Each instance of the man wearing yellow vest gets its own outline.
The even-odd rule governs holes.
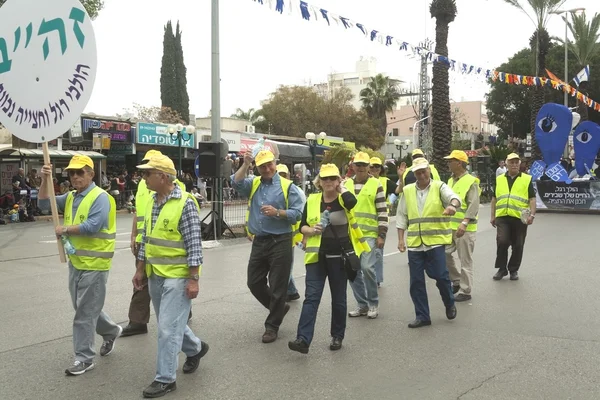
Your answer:
[[[281,177],[277,174],[274,154],[266,149],[256,155],[255,161],[260,177],[246,178],[246,174],[253,161],[251,154],[245,153],[243,164],[236,173],[231,176],[232,186],[239,194],[248,198],[248,210],[246,216],[246,222],[248,233],[253,236],[251,253],[248,265],[247,284],[252,294],[263,306],[270,311],[265,323],[265,331],[262,337],[262,343],[273,343],[277,338],[279,327],[290,307],[286,303],[286,295],[288,286],[293,247],[292,238],[293,238],[292,225],[296,224],[301,218],[304,205],[304,196],[299,193],[300,189],[287,179]]]
[[[151,301],[147,283],[139,290],[135,289],[131,299],[128,316],[129,318],[129,323],[123,330],[122,337],[148,333],[147,327],[150,317],[150,303]],[[135,200],[136,209],[133,215],[133,222],[130,247],[136,260],[144,231],[145,216],[147,211],[147,207],[152,198],[154,192],[147,187],[145,179],[142,178],[138,185]],[[146,152],[141,164],[147,163],[151,157],[163,155],[159,150],[150,150]],[[185,187],[180,181],[176,180],[176,182],[183,191]],[[189,319],[192,314],[191,309]]]
[[[385,170],[382,164],[381,158],[375,157],[370,158],[370,174],[375,178],[379,180],[382,186],[388,207],[390,206],[389,196],[395,192],[397,185],[385,175],[382,176]],[[373,250],[382,253],[378,255],[375,267],[377,287],[381,287],[383,284],[383,249],[377,248]]]
[[[448,186],[459,196],[461,203],[460,207],[452,217],[450,222],[453,232],[453,244],[446,249],[446,261],[453,287],[453,293],[459,293],[455,297],[456,302],[468,301],[472,299],[473,271],[473,254],[475,243],[480,202],[479,193],[479,186],[475,177],[469,174],[466,168],[468,164],[468,156],[464,151],[454,150],[450,155],[444,158],[448,160],[448,165],[452,175],[448,182]],[[460,269],[456,264],[452,252],[457,252],[460,263]]]
[[[298,300],[300,296],[296,287],[292,272],[293,271],[294,257],[294,251],[292,251],[292,260],[290,270],[290,275],[288,287],[286,301],[288,302]],[[298,243],[302,243],[303,239],[303,235],[299,231],[300,221],[293,225],[292,224],[293,235],[292,246],[296,246]],[[278,164],[276,168],[277,172],[282,178],[289,179],[289,171],[288,167],[284,164]],[[306,201],[304,192],[300,190],[299,192],[304,198],[304,204]]]
[[[429,164],[426,159],[420,158],[413,163],[413,170],[417,181],[404,187],[403,194],[400,198],[398,207],[396,224],[398,231],[398,248],[400,252],[405,252],[408,246],[408,253],[410,280],[410,294],[415,307],[416,319],[408,324],[408,328],[418,328],[431,325],[430,315],[425,280],[425,273],[435,281],[446,309],[446,315],[449,320],[454,319],[457,313],[448,270],[446,265],[445,246],[452,244],[452,230],[450,224],[450,219],[461,206],[460,199],[446,184],[440,181],[431,179]],[[404,237],[407,232],[406,243]]]
[[[533,223],[536,210],[536,197],[532,182],[532,177],[527,174],[520,172],[520,159],[517,153],[510,153],[505,160],[509,170],[504,174],[496,177],[496,184],[491,203],[491,225],[497,229],[497,253],[495,266],[498,270],[492,279],[499,280],[510,273],[510,280],[519,280],[518,272],[522,259],[525,240],[527,232],[527,226]],[[524,210],[529,214],[528,218],[522,222],[522,214]],[[512,247],[512,253],[508,261],[508,247]]]
[[[162,155],[156,155],[151,157],[148,163],[136,166],[142,171],[148,189],[154,191],[148,203],[141,243],[137,256],[136,272],[133,278],[133,286],[140,291],[147,280],[150,294],[158,322],[158,345],[156,374],[153,382],[143,392],[143,396],[152,398],[162,396],[176,389],[176,371],[178,364],[178,357],[180,350],[186,354],[186,360],[183,366],[183,373],[191,373],[197,370],[200,360],[209,351],[209,346],[198,338],[187,325],[192,299],[197,297],[199,290],[198,282],[203,259],[201,237],[199,207],[195,198],[176,184],[176,172],[173,161],[169,157]]]
[[[73,343],[75,355],[74,364],[64,372],[73,376],[80,375],[94,368],[94,345],[96,333],[104,338],[100,351],[100,356],[107,356],[113,351],[116,339],[121,335],[122,328],[114,323],[102,310],[106,295],[106,284],[114,253],[116,234],[116,206],[113,198],[93,182],[95,174],[93,161],[87,156],[75,155],[65,169],[68,173],[74,191],[55,197],[59,212],[64,212],[64,225],[55,227],[57,236],[66,236],[75,249],[75,254],[68,255],[69,283],[69,290],[75,312],[73,323]],[[47,184],[52,181],[52,165],[43,165],[42,170],[42,181],[38,199],[48,199]]]
[[[357,201],[354,211],[357,222],[371,250],[370,252],[363,252],[360,257],[361,265],[361,270],[351,285],[358,307],[347,314],[351,317],[366,316],[370,319],[376,319],[379,313],[378,308],[379,302],[375,266],[383,254],[383,250],[388,229],[388,212],[384,190],[379,180],[369,175],[368,170],[370,158],[366,152],[359,152],[355,154],[353,163],[355,174],[354,178],[346,180],[345,185],[348,190],[355,194]]]

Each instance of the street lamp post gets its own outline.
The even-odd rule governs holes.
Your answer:
[[[178,141],[178,151],[179,149],[178,158],[179,168],[178,175],[182,174],[182,140],[188,141],[193,138],[193,135],[195,131],[195,127],[191,125],[185,127],[180,123],[174,125],[169,125],[168,130],[172,141]]]
[[[411,140],[409,139],[404,140],[406,141],[402,141],[399,139],[395,139],[394,142],[394,144],[397,150],[399,150],[399,159],[401,163],[402,157],[402,150],[407,150],[411,143]]]
[[[316,135],[312,132],[308,132],[304,135],[309,144],[313,158],[313,179],[316,175],[317,170],[316,165],[316,149],[317,145],[322,145],[326,139],[327,135],[324,131]]]

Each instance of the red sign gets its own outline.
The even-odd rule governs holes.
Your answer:
[[[475,157],[477,156],[478,152],[477,150],[466,150],[465,153],[466,153],[468,157]]]
[[[252,147],[259,141],[256,139],[246,138],[242,137],[241,139],[240,152],[242,154],[246,152],[252,152]],[[278,155],[278,151],[277,147],[275,143],[269,141],[265,141],[264,145],[266,150],[270,150],[272,152],[277,156]]]

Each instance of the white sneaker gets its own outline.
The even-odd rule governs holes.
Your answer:
[[[354,310],[349,312],[348,315],[350,317],[356,317],[365,316],[368,314],[369,310],[370,309],[366,308],[356,307],[358,308]]]
[[[367,315],[369,319],[373,319],[377,318],[378,314],[378,307],[374,306],[369,308]]]

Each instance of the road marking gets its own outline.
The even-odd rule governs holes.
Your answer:
[[[384,254],[384,257],[391,256],[391,255],[400,254],[400,251],[394,251],[396,252],[387,253],[389,254]]]

